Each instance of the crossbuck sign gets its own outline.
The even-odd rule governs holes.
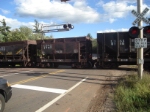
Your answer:
[[[136,25],[140,20],[144,20],[142,21],[146,23],[146,24],[150,24],[150,21],[146,18],[144,18],[144,15],[150,10],[147,8],[145,8],[143,12],[141,14],[136,12],[135,10],[132,10],[132,14],[136,16],[138,18],[131,24]]]

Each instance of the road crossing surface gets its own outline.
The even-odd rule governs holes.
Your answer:
[[[37,68],[0,68],[0,77],[2,77],[8,80],[12,87],[12,97],[8,103],[6,103],[5,112],[86,112],[89,105],[92,100],[95,96],[98,89],[104,85],[110,83],[105,80],[112,74],[112,72],[112,70],[107,70],[89,69],[91,70],[85,69],[72,69],[68,68],[64,69],[53,69],[43,68],[45,69]],[[120,71],[114,70],[114,72],[113,73],[118,74],[122,73],[122,71]]]

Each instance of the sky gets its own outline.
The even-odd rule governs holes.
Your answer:
[[[137,11],[137,0],[71,0],[66,2],[62,2],[59,0],[0,0],[0,21],[5,20],[7,24],[7,25],[11,27],[11,30],[18,28],[21,26],[25,26],[29,27],[33,29],[35,24],[34,20],[37,20],[40,24],[41,25],[45,26],[56,25],[61,25],[62,26],[53,27],[46,27],[42,29],[45,30],[50,28],[53,29],[57,28],[61,29],[63,24],[71,24],[75,27],[74,28],[68,31],[60,32],[50,32],[45,34],[48,36],[52,35],[55,38],[72,37],[85,36],[90,33],[93,38],[96,38],[97,34],[97,32],[105,32],[124,31],[128,31],[131,26],[132,28],[132,24],[136,17],[130,12],[133,10]],[[142,6],[142,12],[146,7],[150,9],[150,0],[141,0],[143,1]],[[150,10],[143,16],[149,18],[150,18]],[[142,26],[146,25],[144,22]]]

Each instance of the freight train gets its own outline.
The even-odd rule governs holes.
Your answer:
[[[89,37],[84,36],[82,37],[62,38],[53,39],[41,40],[28,40],[24,41],[12,42],[0,43],[0,66],[3,67],[14,67],[18,65],[18,66],[27,67],[47,67],[56,68],[60,65],[71,65],[73,69],[74,68],[91,68],[95,65],[94,64],[92,60],[92,43]]]
[[[54,39],[38,40],[30,40],[14,42],[10,42],[0,43],[0,66],[3,67],[14,67],[18,66],[25,67],[43,67],[56,68],[60,65],[68,65],[73,67],[71,68],[93,68],[95,64],[96,68],[116,68],[121,65],[136,65],[137,63],[137,50],[134,46],[134,39],[130,38],[128,32],[112,32],[110,33],[97,33],[97,45],[98,43],[97,52],[97,59],[93,60],[92,57],[92,42],[90,38],[85,36],[80,37],[58,38]],[[147,48],[144,49],[144,54],[143,52],[144,60],[144,67],[149,69],[150,65],[150,40],[148,37],[147,39]]]

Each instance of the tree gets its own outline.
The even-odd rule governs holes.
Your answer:
[[[0,32],[0,42],[3,42],[4,34],[3,36]]]
[[[36,34],[32,34],[32,38],[29,40],[38,40],[42,38],[42,35],[37,33]]]
[[[43,38],[48,39],[53,39],[53,35],[49,35],[51,36],[46,36]]]
[[[92,49],[93,53],[97,53],[97,39],[92,39]]]
[[[53,39],[54,38],[52,34],[48,37],[51,39]]]
[[[93,53],[97,53],[97,40],[92,37],[90,33],[88,33],[87,36],[88,37],[92,40],[92,49]]]
[[[93,38],[89,32],[87,35],[87,37],[89,37],[90,39],[94,39]]]
[[[0,21],[2,24],[2,26],[0,26],[0,32],[3,36],[3,40],[1,41],[7,42],[9,39],[8,34],[9,36],[10,30],[11,27],[7,26],[4,18],[2,21]]]
[[[37,40],[42,38],[42,34],[40,33],[33,33],[31,28],[29,28],[25,26],[21,26],[19,29],[20,33],[21,33],[25,36],[27,40]],[[38,27],[38,23],[36,23],[37,25]]]
[[[41,33],[40,25],[38,21],[37,20],[33,20],[35,21],[35,25],[32,27],[36,28],[34,30],[35,33]]]
[[[9,41],[18,41],[27,40],[27,37],[18,29],[14,29],[16,30],[12,30],[9,36],[9,38],[10,36]]]
[[[28,26],[22,26],[19,28],[20,32],[21,33],[25,36],[26,36],[27,39],[32,39],[32,33],[33,35],[32,30],[33,29],[26,27]]]
[[[39,22],[37,20],[33,20],[35,21],[35,25],[33,26],[34,28],[34,32],[40,34],[38,36],[42,39],[44,39],[44,33],[41,32],[43,31],[41,31]]]

